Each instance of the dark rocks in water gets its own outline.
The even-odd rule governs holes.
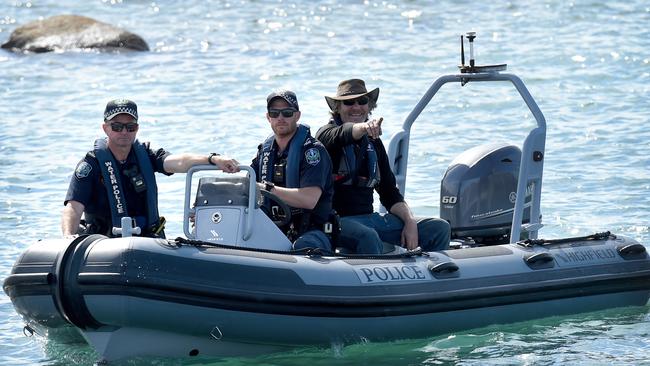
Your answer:
[[[140,36],[109,24],[98,21],[88,17],[73,15],[60,15],[28,23],[15,29],[6,43],[2,44],[1,48],[14,52],[32,52],[39,53],[59,50],[80,49],[88,48],[105,50],[116,49],[123,49],[139,51],[149,51],[148,45]]]

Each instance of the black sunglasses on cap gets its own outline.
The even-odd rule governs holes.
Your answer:
[[[281,113],[283,117],[288,118],[292,117],[296,111],[295,109],[291,108],[286,108],[284,109],[270,109],[269,108],[268,113],[271,118],[278,118]]]
[[[117,122],[111,122],[110,124],[112,131],[117,132],[121,132],[125,127],[127,132],[135,132],[138,128],[138,124],[133,122],[127,123],[125,124]]]
[[[357,98],[353,99],[345,100],[342,101],[344,105],[349,106],[351,106],[357,103],[360,105],[365,105],[369,103],[369,97],[365,96],[364,96]]]

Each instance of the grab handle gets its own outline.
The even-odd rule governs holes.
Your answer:
[[[532,269],[544,269],[553,268],[555,259],[554,259],[553,255],[547,252],[541,252],[525,256],[524,259],[525,263]]]
[[[430,264],[428,268],[431,273],[437,278],[443,278],[458,277],[459,275],[458,270],[459,272],[459,266],[453,262],[443,262],[435,264]]]
[[[631,243],[633,244],[623,245],[617,247],[617,251],[621,257],[627,260],[634,259],[642,259],[646,258],[647,254],[647,250],[645,246],[639,243]]]

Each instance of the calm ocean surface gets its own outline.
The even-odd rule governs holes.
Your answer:
[[[78,52],[18,55],[0,50],[0,278],[4,281],[18,255],[37,239],[58,236],[62,202],[75,165],[102,132],[100,126],[104,104],[114,97],[128,97],[138,102],[142,125],[139,138],[174,152],[223,153],[249,163],[257,145],[270,131],[264,117],[266,96],[273,88],[286,87],[297,91],[304,121],[316,129],[328,119],[324,94],[333,95],[339,80],[357,77],[382,90],[375,116],[384,116],[386,142],[398,127],[437,75],[457,72],[459,33],[477,31],[477,63],[508,63],[508,71],[521,76],[547,118],[548,127],[542,203],[545,227],[539,236],[553,238],[611,230],[650,245],[650,4],[646,1],[527,1],[496,2],[444,1],[229,1],[7,0],[0,2],[0,43],[18,26],[38,18],[61,14],[80,14],[121,26],[144,37],[153,51],[145,53],[110,53]],[[441,365],[517,365],[592,364],[650,365],[650,317],[645,306],[470,330],[426,339],[313,349],[253,358],[215,359],[140,359],[124,361],[128,365]],[[446,85],[414,126],[406,197],[417,215],[438,215],[440,180],[452,158],[468,148],[493,141],[507,141],[520,145],[535,121],[510,85],[469,85],[461,89],[458,85]],[[4,292],[0,292],[0,365],[90,365],[96,357],[88,346],[60,344],[23,336],[23,324]],[[161,211],[168,219],[168,237],[180,236],[184,175],[159,178]]]

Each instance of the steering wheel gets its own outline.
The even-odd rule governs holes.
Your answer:
[[[281,199],[276,195],[266,190],[262,189],[260,191],[262,196],[267,199],[271,202],[271,207],[277,207],[277,210],[270,210],[273,212],[268,212],[267,206],[263,205],[260,207],[265,213],[272,221],[276,225],[279,227],[282,227],[286,225],[290,222],[292,216],[291,209],[288,204]]]

